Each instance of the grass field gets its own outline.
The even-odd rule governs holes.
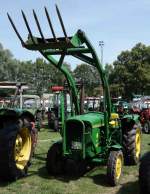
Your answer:
[[[51,132],[47,129],[42,129],[39,133],[38,145],[36,151],[35,157],[32,160],[32,164],[29,169],[28,176],[17,181],[12,183],[0,183],[0,193],[5,194],[33,194],[37,193],[46,194],[101,194],[138,194],[138,166],[133,166],[129,167],[125,166],[123,169],[123,173],[120,185],[115,187],[111,187],[107,184],[106,177],[106,167],[98,167],[89,172],[82,177],[76,180],[71,180],[68,178],[63,176],[57,177],[49,176],[46,170],[45,165],[45,160],[48,149],[52,142],[60,138],[59,134],[55,132]],[[143,135],[142,140],[143,140],[142,147],[142,154],[148,150],[150,146],[148,144],[150,141],[149,135]]]

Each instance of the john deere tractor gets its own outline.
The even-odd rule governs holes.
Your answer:
[[[21,83],[17,85],[13,82],[1,82],[0,84],[0,88],[11,89],[15,89],[15,95],[9,98],[9,100],[7,97],[7,106],[4,102],[4,106],[0,109],[0,179],[7,180],[11,180],[9,181],[15,180],[25,175],[26,175],[35,146],[36,142],[35,124],[35,119],[33,114],[28,111],[21,108],[21,107],[17,108],[16,105],[16,100],[18,92],[24,91],[22,90],[27,88],[26,84]],[[20,97],[20,101],[21,103],[21,99],[22,93]]]
[[[63,106],[65,106],[66,114],[69,114],[69,110],[68,109],[70,104],[70,100],[69,96],[70,97],[66,90],[63,86],[52,86],[51,89],[53,93],[52,100],[52,101],[50,105],[47,113],[48,117],[48,124],[49,128],[54,130],[55,131],[59,131],[61,127],[61,117],[62,113],[61,115],[62,108],[61,104],[64,103],[64,94],[62,93],[65,93],[66,101],[65,105]]]
[[[139,120],[139,116],[135,114],[130,114],[120,118],[118,114],[112,111],[109,89],[108,83],[103,69],[100,63],[97,55],[91,43],[84,32],[82,30],[78,30],[73,36],[68,36],[64,26],[60,11],[56,5],[56,10],[62,29],[64,36],[57,38],[53,27],[51,21],[47,8],[45,8],[45,12],[51,32],[52,32],[53,38],[45,38],[41,28],[40,23],[34,10],[33,14],[40,36],[41,37],[34,37],[24,12],[22,10],[22,15],[29,34],[26,42],[20,35],[14,23],[9,14],[8,17],[13,28],[21,42],[22,46],[29,50],[38,51],[53,65],[63,73],[66,79],[71,92],[72,106],[71,117],[66,118],[64,112],[65,112],[63,102],[62,105],[62,128],[60,132],[62,139],[51,146],[48,152],[47,157],[46,166],[49,173],[54,175],[63,173],[80,174],[85,171],[87,166],[94,166],[102,164],[107,166],[107,174],[109,183],[113,186],[119,182],[121,176],[123,163],[131,165],[137,164],[140,158],[141,146],[141,126]],[[63,63],[64,57],[69,55],[76,58],[96,68],[99,74],[103,88],[104,93],[103,108],[102,112],[97,111],[84,113],[81,110],[81,106],[75,82],[71,74]],[[58,62],[55,58],[56,55],[60,56]]]

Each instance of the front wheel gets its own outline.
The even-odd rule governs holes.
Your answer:
[[[108,181],[111,186],[116,186],[119,182],[122,172],[123,162],[123,154],[121,150],[117,151],[110,151],[110,152],[107,164],[107,175]]]
[[[47,168],[49,174],[58,175],[56,174],[61,174],[63,170],[63,164],[62,149],[62,143],[56,143],[52,145],[49,150],[47,154],[46,164],[46,168]]]
[[[150,194],[150,152],[146,154],[145,154],[141,160],[140,166],[139,169],[139,176],[140,192],[142,194]]]

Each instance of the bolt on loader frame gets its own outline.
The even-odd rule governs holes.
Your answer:
[[[107,174],[110,185],[116,185],[119,181],[121,174],[124,159],[127,164],[136,164],[138,161],[140,156],[141,136],[141,130],[138,118],[139,116],[135,114],[127,115],[120,119],[118,113],[111,113],[112,110],[108,83],[104,72],[97,55],[91,43],[84,32],[82,30],[78,30],[72,37],[68,36],[59,10],[56,4],[56,11],[63,31],[64,37],[57,38],[47,9],[45,6],[45,12],[47,19],[53,38],[45,38],[43,33],[37,15],[33,9],[33,14],[40,36],[41,37],[34,37],[24,12],[22,11],[23,19],[28,32],[28,40],[24,41],[17,29],[12,19],[8,13],[9,20],[16,34],[20,40],[23,47],[29,50],[38,51],[53,65],[63,73],[71,90],[71,97],[74,108],[75,115],[73,115],[66,120],[63,113],[62,116],[62,128],[60,132],[62,136],[62,140],[53,144],[50,148],[47,155],[47,168],[49,173],[58,174],[64,172],[71,172],[74,174],[79,174],[82,170],[84,171],[87,164],[107,164]],[[104,93],[104,112],[92,112],[81,114],[78,94],[74,79],[63,63],[64,59],[67,54],[93,66],[97,69],[102,82]],[[55,58],[56,55],[60,56],[58,62]],[[62,111],[64,106],[62,102]]]

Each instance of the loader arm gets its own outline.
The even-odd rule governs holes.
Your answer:
[[[40,25],[39,21],[36,14],[34,10],[33,11],[33,15],[41,38],[33,36],[32,32],[26,17],[23,11],[22,10],[22,15],[27,29],[29,34],[28,37],[27,41],[24,41],[22,37],[20,35],[14,23],[9,14],[8,15],[9,20],[13,28],[21,42],[22,46],[29,50],[38,51],[49,61],[57,68],[63,73],[66,78],[72,92],[73,100],[73,102],[75,106],[75,110],[76,114],[80,113],[79,107],[79,103],[76,86],[75,87],[75,82],[72,76],[63,63],[65,56],[70,55],[83,61],[97,68],[99,75],[101,79],[104,92],[104,111],[106,116],[105,121],[106,127],[107,127],[111,112],[111,105],[109,89],[107,81],[102,66],[94,49],[92,45],[82,30],[78,30],[72,37],[68,37],[64,26],[63,21],[58,8],[56,4],[56,10],[62,29],[64,36],[65,37],[61,37],[57,38],[48,12],[46,6],[45,8],[45,12],[48,22],[53,38],[45,38],[41,28]],[[55,59],[55,55],[61,56],[60,57],[58,61]]]

